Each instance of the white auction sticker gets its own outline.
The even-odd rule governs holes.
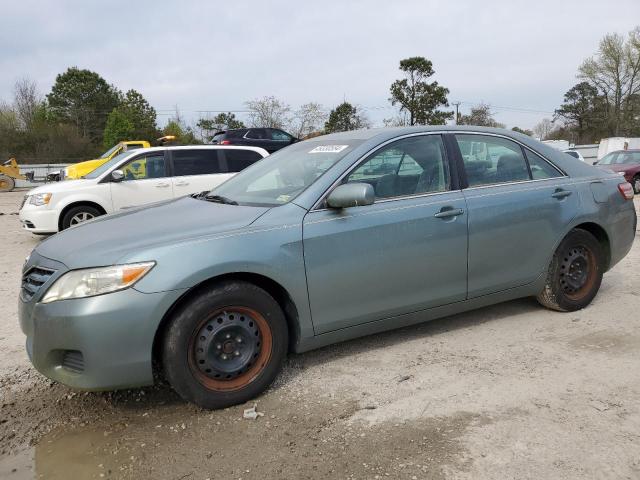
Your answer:
[[[348,145],[322,145],[316,147],[307,153],[336,153],[340,152],[349,147]]]

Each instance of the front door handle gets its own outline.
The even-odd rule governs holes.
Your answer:
[[[434,215],[434,217],[439,218],[447,218],[462,215],[464,212],[464,210],[459,208],[455,209],[451,207],[443,207],[439,212]]]
[[[183,181],[182,182],[178,182],[174,184],[177,186],[188,186],[189,184],[189,182]]]
[[[163,182],[159,183],[158,183],[154,186],[157,188],[165,188],[170,186],[169,183]]]
[[[562,189],[557,189],[552,195],[553,198],[560,199],[566,198],[572,194],[572,191],[570,191]]]

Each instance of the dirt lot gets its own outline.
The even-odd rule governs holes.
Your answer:
[[[275,385],[255,402],[264,416],[254,420],[242,419],[242,406],[211,413],[183,403],[166,387],[111,393],[78,393],[44,379],[29,366],[17,320],[16,307],[22,261],[40,239],[20,230],[16,215],[22,192],[0,194],[0,375],[0,478],[166,478],[170,479],[243,478],[405,478],[409,479],[470,478],[556,478],[640,478],[640,279],[638,242],[628,257],[606,275],[599,295],[590,307],[578,313],[561,314],[544,310],[531,299],[519,300],[418,326],[354,341],[291,357]]]

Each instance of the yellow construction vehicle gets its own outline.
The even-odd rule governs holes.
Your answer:
[[[15,180],[19,179],[21,180],[25,180],[26,176],[20,174],[19,168],[16,159],[12,158],[0,165],[0,192],[5,192],[12,191],[15,187]]]

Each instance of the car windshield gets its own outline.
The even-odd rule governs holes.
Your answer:
[[[121,145],[117,144],[101,155],[99,158],[107,158],[111,156],[120,146]]]
[[[127,156],[131,154],[131,152],[122,152],[84,176],[81,178],[89,179],[93,179],[97,178],[107,171],[113,166],[119,163],[123,159]]]
[[[284,204],[292,200],[312,184],[331,167],[360,144],[363,140],[350,139],[338,141],[321,140],[315,141],[311,140],[291,145],[256,163],[225,182],[210,192],[210,196],[222,197],[241,205],[275,206]]]
[[[631,152],[627,151],[619,151],[610,153],[602,158],[598,163],[600,165],[610,165],[629,164],[633,164],[640,163],[640,151],[635,151]]]

